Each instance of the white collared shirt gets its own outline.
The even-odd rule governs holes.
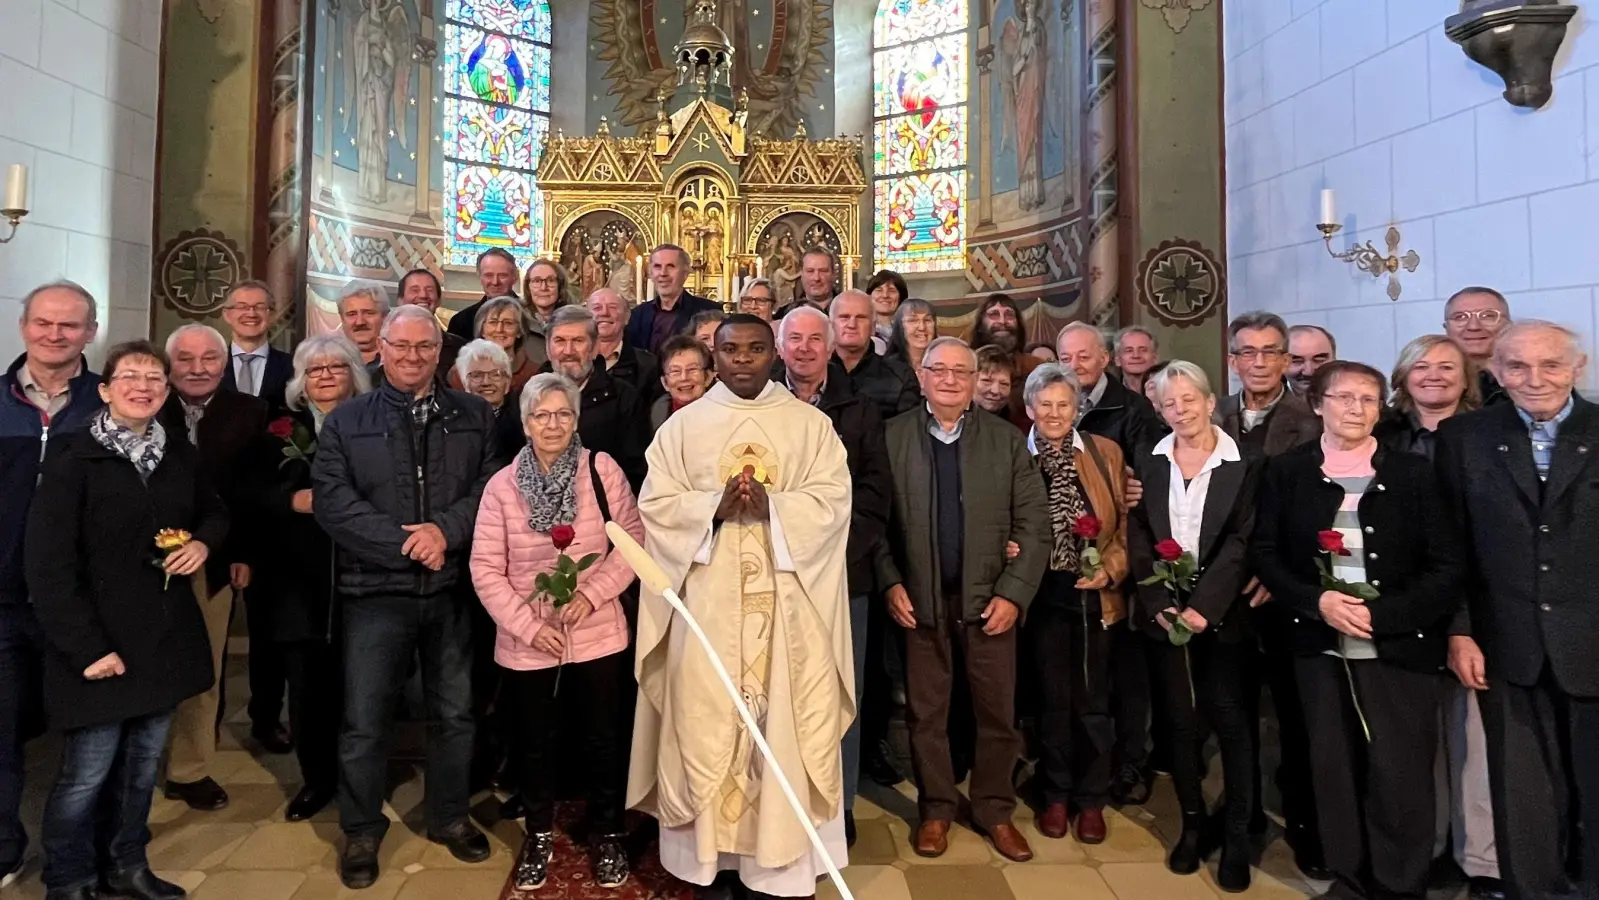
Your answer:
[[[254,387],[253,396],[259,396],[269,353],[269,345],[264,343],[253,350],[245,350],[236,344],[230,344],[230,364],[233,368],[236,386],[248,382]],[[247,373],[246,367],[251,367]]]
[[[1036,425],[1029,429],[1027,440],[1027,447],[1030,454],[1036,456],[1038,452],[1036,440],[1037,436]],[[1080,452],[1085,451],[1085,446],[1079,432],[1074,428],[1071,433],[1071,440],[1073,449]]]
[[[1200,552],[1199,541],[1211,472],[1225,462],[1241,462],[1240,451],[1235,441],[1220,428],[1212,425],[1217,442],[1210,456],[1195,477],[1185,485],[1183,474],[1175,458],[1176,434],[1168,434],[1153,448],[1152,455],[1168,457],[1170,467],[1170,484],[1168,493],[1169,521],[1172,538],[1197,558]]]

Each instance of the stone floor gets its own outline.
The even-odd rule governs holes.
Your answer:
[[[299,785],[294,756],[267,756],[247,740],[242,695],[248,690],[238,659],[229,664],[229,707],[238,710],[225,728],[215,774],[233,798],[228,809],[204,814],[158,796],[152,813],[150,858],[156,871],[189,889],[194,900],[330,900],[354,896],[366,900],[495,900],[502,896],[522,833],[518,823],[493,820],[498,803],[488,794],[477,798],[473,813],[492,835],[494,854],[486,863],[466,866],[421,836],[421,767],[401,760],[394,767],[389,815],[395,822],[382,847],[383,876],[373,888],[358,893],[342,889],[336,874],[337,819],[331,807],[309,823],[285,823],[282,809]],[[1163,864],[1165,849],[1176,835],[1178,814],[1169,780],[1160,779],[1148,805],[1108,812],[1109,838],[1098,847],[1041,838],[1024,806],[1017,821],[1038,856],[1025,865],[1007,863],[973,832],[958,827],[952,834],[949,852],[937,861],[916,857],[908,843],[916,806],[909,783],[892,790],[868,784],[857,806],[859,838],[844,876],[858,900],[1054,900],[1216,900],[1212,867],[1191,878],[1171,875]],[[1246,899],[1315,897],[1326,885],[1304,881],[1275,830]],[[36,837],[41,807],[57,762],[55,745],[48,738],[31,744],[25,820]],[[21,882],[5,891],[3,900],[36,900],[44,895],[36,854]],[[590,885],[585,892],[539,891],[539,900],[568,900],[608,895]],[[686,890],[646,891],[643,896],[677,898]],[[819,898],[838,898],[838,892],[826,884],[817,893]]]

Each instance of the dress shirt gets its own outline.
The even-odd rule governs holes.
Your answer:
[[[1186,483],[1183,473],[1175,458],[1176,434],[1168,434],[1154,446],[1152,455],[1168,457],[1170,467],[1168,498],[1170,530],[1173,538],[1186,550],[1198,557],[1200,552],[1199,541],[1211,472],[1225,462],[1241,462],[1241,454],[1236,442],[1220,428],[1212,425],[1213,433],[1217,439],[1216,445],[1199,472]]]
[[[17,369],[17,382],[26,400],[44,413],[48,419],[60,413],[71,402],[70,381],[81,374],[82,364],[81,360],[59,392],[53,395],[46,391],[35,379],[26,361]]]
[[[953,429],[946,431],[928,402],[926,407],[930,417],[928,429],[930,436],[944,444],[953,444],[959,440],[963,432],[965,417],[971,410],[964,411],[957,421]]]
[[[194,403],[180,396],[180,405],[183,411],[186,431],[191,445],[198,448],[198,431],[199,425],[205,414],[208,404],[215,395],[213,394],[198,403]]]
[[[1075,422],[1080,423],[1084,417],[1098,405],[1106,391],[1108,379],[1102,374],[1100,378],[1084,395],[1079,392],[1083,399],[1079,404]]]
[[[1038,454],[1036,425],[1029,430],[1027,440],[1027,447],[1031,455],[1035,456]],[[1071,434],[1071,440],[1073,449],[1080,452],[1085,451],[1086,448],[1079,432],[1074,428]]]
[[[231,363],[233,367],[236,385],[249,384],[252,389],[246,392],[253,396],[260,396],[270,346],[264,343],[253,350],[245,350],[236,344],[230,345]]]
[[[1528,428],[1534,462],[1541,480],[1546,480],[1550,466],[1552,454],[1557,438],[1560,425],[1571,413],[1574,407],[1574,402],[1569,396],[1567,401],[1560,411],[1550,420],[1541,422],[1533,420],[1532,416],[1518,406],[1516,411]]]
[[[816,390],[806,402],[813,406],[819,408],[821,399],[826,387],[825,379],[817,386]],[[798,398],[800,393],[795,389],[791,379],[785,378],[785,383],[789,390]]]
[[[1248,408],[1245,395],[1241,390],[1239,396],[1240,424],[1241,429],[1246,432],[1251,431],[1265,419],[1279,402],[1288,394],[1288,387],[1285,381],[1276,397],[1260,410],[1253,410]]]

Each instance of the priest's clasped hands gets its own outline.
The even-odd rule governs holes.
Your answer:
[[[714,519],[719,522],[732,521],[768,521],[770,513],[770,500],[764,485],[755,479],[753,469],[747,465],[744,470],[730,478],[725,487],[722,499],[714,515]]]

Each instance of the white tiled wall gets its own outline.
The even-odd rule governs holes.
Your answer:
[[[1459,10],[1459,0],[1227,0],[1224,10],[1231,311],[1269,309],[1291,322],[1320,324],[1336,333],[1341,356],[1390,368],[1399,348],[1418,334],[1441,331],[1442,301],[1462,285],[1485,284],[1506,292],[1517,316],[1555,319],[1577,328],[1588,340],[1592,356],[1599,292],[1599,31],[1599,7],[1580,7],[1556,62],[1554,98],[1542,111],[1527,111],[1503,102],[1498,76],[1470,62],[1444,34],[1443,21]],[[1336,250],[1369,239],[1381,250],[1388,225],[1398,224],[1406,249],[1420,253],[1420,271],[1401,274],[1402,299],[1391,302],[1381,281],[1329,257],[1316,228],[1321,188],[1336,189],[1342,231],[1333,239]],[[1587,387],[1599,387],[1599,364],[1589,367]]]
[[[148,334],[155,130],[162,0],[0,0],[0,173],[16,162],[30,167],[30,212],[11,243],[0,245],[0,366],[7,365],[22,348],[15,326],[22,297],[37,284],[65,277],[82,283],[99,300],[100,338],[90,360],[112,342]]]

